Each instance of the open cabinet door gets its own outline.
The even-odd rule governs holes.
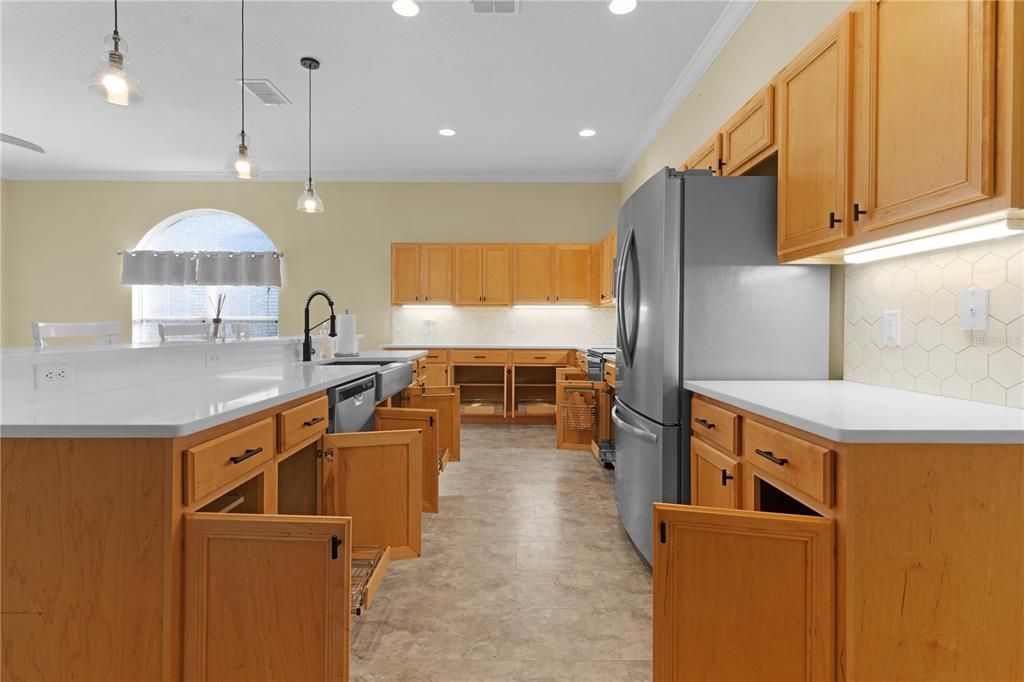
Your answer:
[[[183,679],[191,681],[217,680],[276,681],[347,681],[349,666],[351,519],[340,518],[219,513],[190,513],[185,515],[184,630]]]
[[[321,462],[321,488],[322,514],[352,517],[353,544],[390,547],[390,559],[395,560],[417,557],[421,551],[422,478],[422,431],[412,430],[324,434]]]
[[[654,625],[654,679],[659,682],[677,682],[719,680],[820,682],[835,679],[834,532],[832,519],[786,514],[655,504],[653,529]]]
[[[460,386],[429,386],[421,387],[413,386],[402,391],[402,407],[437,410],[438,414],[438,438],[439,448],[449,450],[451,461],[459,461],[461,457],[460,452],[460,425],[461,421],[460,408]]]
[[[405,408],[377,407],[375,414],[375,431],[384,431],[418,429],[422,431],[422,510],[426,512],[439,513],[439,478],[441,458],[441,451],[438,444],[438,414],[436,410]]]

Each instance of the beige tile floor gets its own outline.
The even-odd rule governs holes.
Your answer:
[[[613,494],[613,473],[600,468],[588,452],[556,451],[553,427],[466,426],[462,430],[462,461],[450,464],[441,481],[441,514],[424,514],[422,558],[393,563],[369,612],[354,618],[352,637],[352,679],[356,681],[548,681],[627,682],[651,680],[651,575],[618,523]]]

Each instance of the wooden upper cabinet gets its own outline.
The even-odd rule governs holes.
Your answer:
[[[483,303],[483,247],[479,245],[459,244],[455,247],[455,304],[460,305],[479,305]]]
[[[835,679],[835,597],[834,532],[832,519],[795,515],[655,504],[653,559],[654,625],[653,679],[678,682],[717,680],[742,680],[749,682],[788,680],[818,681]]]
[[[774,144],[775,132],[774,101],[774,86],[768,85],[747,102],[723,127],[721,133],[721,145],[722,175],[737,175],[743,172],[751,161],[755,160]]]
[[[712,170],[715,175],[721,175],[722,159],[722,135],[716,132],[708,141],[694,152],[683,164],[683,169],[707,169]]]
[[[779,114],[781,118],[778,165],[778,250],[780,255],[842,239],[848,234],[849,224],[846,211],[849,179],[850,109],[850,58],[851,18],[847,12],[800,55],[777,77],[776,86],[779,92]]]
[[[392,305],[398,305],[419,303],[421,283],[420,270],[420,248],[418,244],[406,244],[394,243],[391,247],[391,273]]]
[[[538,304],[552,303],[554,298],[553,289],[554,251],[552,246],[544,244],[518,244],[513,246],[513,303]]]
[[[554,300],[558,303],[569,304],[590,304],[592,300],[592,247],[587,244],[573,244],[554,246],[555,260],[554,268],[555,276]]]
[[[421,244],[420,249],[421,255],[422,301],[430,303],[442,303],[449,304],[454,302],[454,247],[450,244]]]
[[[483,278],[483,287],[482,292],[484,305],[509,305],[512,301],[512,252],[510,246],[502,244],[500,245],[486,245],[482,246]]]
[[[383,431],[327,434],[323,436],[324,454],[320,459],[321,469],[320,475],[322,508],[323,514],[352,517],[353,525],[353,543],[359,545],[376,545],[390,547],[391,559],[404,559],[419,556],[421,552],[422,474],[422,433],[418,430]]]
[[[331,517],[190,513],[184,519],[185,550],[184,554],[183,679],[198,681],[245,680],[270,682],[280,680],[338,681],[348,679],[350,613],[351,519]]]
[[[617,240],[617,230],[613,228],[601,243],[601,252],[599,269],[599,304],[608,304],[614,302],[614,264],[616,256]]]
[[[691,503],[697,506],[737,509],[741,506],[740,493],[739,461],[696,438],[691,438]]]
[[[852,200],[858,210],[856,229],[871,230],[990,196],[994,193],[996,3],[979,0],[960,0],[953,2],[912,2],[885,0],[869,3],[864,13],[864,38],[859,40],[855,57],[861,91],[856,94],[856,142],[861,149]]]

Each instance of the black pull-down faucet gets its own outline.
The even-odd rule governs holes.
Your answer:
[[[326,322],[330,321],[330,326],[329,337],[337,337],[336,326],[336,316],[334,310],[334,303],[329,294],[322,290],[315,290],[309,296],[305,304],[304,317],[303,361],[307,362],[312,360],[312,342],[310,334],[312,330],[317,328]],[[309,314],[311,301],[318,296],[323,297],[327,302],[330,308],[330,313],[329,317],[316,324],[311,327]]]

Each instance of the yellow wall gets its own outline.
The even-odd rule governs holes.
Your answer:
[[[850,2],[802,2],[761,0],[753,8],[687,97],[680,105],[624,179],[621,188],[623,201],[645,180],[665,166],[677,167],[721,126],[758,90],[765,85],[793,58],[849,6]]]
[[[153,226],[171,214],[203,206],[236,212],[262,227],[285,254],[285,283],[281,292],[281,334],[301,334],[302,308],[307,293],[319,287],[329,291],[341,308],[350,308],[357,316],[364,349],[390,342],[390,241],[598,241],[614,224],[620,196],[618,184],[414,183],[324,183],[318,186],[327,208],[321,216],[300,215],[294,208],[302,183],[70,182],[4,181],[0,200],[2,245],[2,346],[31,344],[30,321],[120,320],[125,341],[131,336],[131,288],[119,284],[120,260],[115,251],[132,247]]]

